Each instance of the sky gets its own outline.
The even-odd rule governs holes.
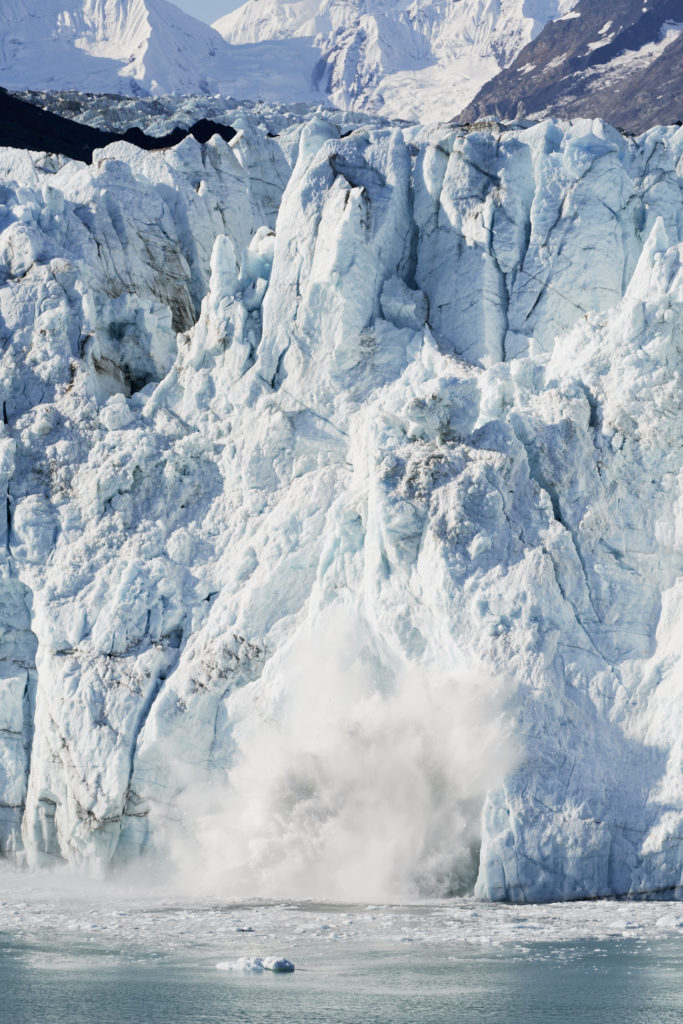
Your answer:
[[[219,18],[233,10],[241,4],[245,0],[170,0],[176,5],[195,17],[210,24]]]

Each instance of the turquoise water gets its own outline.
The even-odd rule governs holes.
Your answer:
[[[659,939],[611,938],[606,941],[538,942],[527,948],[505,943],[494,948],[481,948],[462,943],[388,943],[378,947],[363,941],[332,945],[308,940],[295,959],[297,970],[292,976],[216,969],[216,949],[206,948],[190,926],[183,949],[159,951],[112,942],[110,936],[70,936],[49,930],[29,938],[0,932],[0,1021],[9,1024],[201,1024],[226,1021],[232,1024],[333,1024],[387,1022],[394,1024],[551,1024],[558,1021],[594,1024],[680,1024],[683,1019],[683,943],[679,935]]]

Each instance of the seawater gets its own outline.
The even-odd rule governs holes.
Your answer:
[[[72,940],[55,949],[46,935],[43,943],[7,942],[5,937],[0,955],[0,1017],[11,1024],[201,1024],[212,1022],[320,1024],[350,1022],[392,1022],[396,1024],[483,1024],[544,1024],[575,1021],[590,1024],[679,1024],[683,1018],[683,958],[679,944],[659,940],[642,949],[631,940],[611,940],[597,948],[590,942],[568,945],[542,944],[530,954],[508,949],[481,952],[463,948],[447,952],[428,946],[407,950],[356,948],[302,957],[293,976],[218,971],[210,958],[187,951],[183,956],[134,955],[98,942],[85,945]]]
[[[683,1019],[683,906],[674,903],[636,904],[611,901],[543,907],[484,905],[465,900],[406,906],[259,902],[186,904],[139,892],[116,894],[78,889],[60,894],[21,888],[13,893],[5,875],[0,890],[0,1019],[8,1024],[206,1024],[216,1022],[255,1024],[390,1024],[551,1024],[555,1022],[605,1024],[679,1024]],[[240,957],[287,956],[297,967],[291,976],[240,970]]]

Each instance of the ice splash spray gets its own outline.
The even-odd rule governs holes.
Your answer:
[[[328,611],[316,623],[305,628],[281,655],[236,732],[237,753],[225,786],[203,779],[188,787],[180,802],[185,828],[173,836],[172,855],[191,887],[224,895],[352,900],[402,900],[470,891],[476,878],[481,810],[487,790],[498,785],[517,757],[504,714],[505,686],[478,671],[447,671],[435,664],[382,664],[364,639],[362,623],[348,612]]]

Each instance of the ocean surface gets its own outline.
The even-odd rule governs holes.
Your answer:
[[[679,903],[632,903],[612,901],[520,907],[480,904],[466,900],[399,906],[280,903],[167,902],[140,889],[117,892],[71,883],[52,892],[5,872],[0,877],[0,1021],[15,1024],[201,1024],[224,1021],[251,1024],[333,1024],[387,1022],[394,1024],[546,1024],[577,1021],[587,1024],[677,1024],[683,1021],[683,906]],[[296,965],[293,974],[275,974],[243,966],[256,956],[285,956]]]

